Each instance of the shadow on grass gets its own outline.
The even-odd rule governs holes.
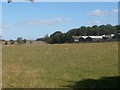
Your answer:
[[[76,83],[73,85],[69,85],[63,87],[70,87],[74,89],[72,90],[78,90],[78,88],[84,88],[82,89],[89,88],[119,88],[120,87],[119,84],[120,76],[116,76],[112,77],[104,77],[97,79],[87,79],[80,81],[74,82],[76,81],[69,81],[67,82]]]

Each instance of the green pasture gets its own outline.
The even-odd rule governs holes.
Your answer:
[[[94,43],[64,44],[45,44],[19,45],[3,46],[2,49],[2,54],[3,78],[3,87],[6,88],[58,88],[69,87],[73,87],[77,84],[75,83],[87,79],[93,79],[98,80],[103,77],[114,77],[118,76],[118,43],[116,42],[101,42],[99,43]]]

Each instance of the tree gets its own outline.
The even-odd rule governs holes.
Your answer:
[[[92,27],[92,35],[95,36],[99,35],[100,27],[96,25],[95,25],[93,26]]]
[[[47,43],[50,42],[50,39],[48,34],[46,34],[42,40],[42,41],[46,41]]]
[[[86,36],[87,34],[87,28],[85,26],[81,26],[80,31],[80,35],[82,36]]]
[[[44,41],[44,38],[37,38],[36,41]]]
[[[93,35],[92,34],[92,28],[91,27],[87,27],[87,36]]]
[[[18,37],[16,41],[17,41],[18,44],[22,44],[23,42],[22,37]]]
[[[50,43],[54,44],[55,43],[59,43],[57,44],[62,43],[66,42],[65,41],[65,36],[62,32],[58,31],[54,32],[52,35],[51,33],[50,39],[51,37],[51,42]]]
[[[3,42],[5,42],[5,39],[0,40]]]
[[[14,44],[15,43],[14,40],[10,40],[10,44]]]
[[[115,34],[112,38],[115,40],[120,41],[120,35],[119,34]]]
[[[5,45],[8,45],[8,43],[9,42],[5,41]]]
[[[69,34],[71,36],[76,36],[77,34],[77,30],[76,29],[72,29],[70,30],[65,34]]]
[[[119,38],[118,33],[120,34],[120,25],[113,26],[109,24],[106,25],[101,25],[99,26],[95,25],[91,27],[88,27],[82,26],[79,28],[70,29],[68,32],[64,33],[60,32],[62,31],[57,31],[50,35],[50,37],[47,35],[44,36],[46,37],[36,39],[36,40],[40,40],[44,41],[48,43],[53,43],[51,44],[56,43],[72,43],[74,42],[74,38],[73,40],[72,36],[92,36],[107,35],[113,34],[116,35],[112,38],[117,39]],[[87,41],[82,38],[80,38],[80,41]],[[86,39],[89,41],[92,41],[90,37]]]
[[[65,34],[65,42],[68,43],[73,43],[74,41],[74,40],[71,35],[67,34]]]
[[[30,44],[32,44],[32,41],[30,39]]]
[[[26,43],[28,41],[25,39],[23,39],[23,43]]]

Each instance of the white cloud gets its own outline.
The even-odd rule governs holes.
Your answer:
[[[103,16],[109,13],[108,12],[108,11],[96,9],[97,10],[94,10],[90,12],[86,13],[89,15],[96,16]]]
[[[103,10],[97,9],[92,11],[91,11],[87,13],[88,15],[95,16],[104,16],[110,14],[108,15],[117,14],[120,12],[119,9],[114,9],[110,11]]]
[[[70,21],[70,18],[64,18],[66,19],[60,18],[55,18],[53,19],[40,20],[28,20],[20,21],[19,24],[28,25],[33,25],[31,26],[36,25],[38,25],[36,26],[41,25],[53,25],[61,23]]]
[[[101,21],[97,20],[92,21],[88,21],[88,24],[93,25],[98,25],[107,24],[111,23],[111,19],[105,19]]]
[[[69,18],[65,18],[65,21],[71,21],[71,19]]]
[[[88,21],[88,24],[97,25],[102,24],[102,22],[100,21]]]
[[[27,20],[19,21],[14,24],[1,24],[0,22],[0,30],[6,30],[13,29],[17,26],[21,26],[19,27],[24,26],[33,26],[31,27],[35,26],[46,25],[54,25],[66,22],[68,22],[72,19],[68,18],[56,18],[52,19],[40,20],[34,20],[36,19],[32,20]]]
[[[113,9],[112,12],[114,14],[118,14],[118,9]]]
[[[2,30],[7,29],[13,29],[15,26],[11,24],[2,24],[4,25],[0,25],[0,28],[4,29]]]

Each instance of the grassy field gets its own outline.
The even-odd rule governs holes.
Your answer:
[[[56,44],[52,45],[44,44],[39,45],[11,46],[3,46],[3,87],[6,88],[13,87],[22,88],[26,87],[27,88],[55,88],[55,87],[59,88],[71,85],[74,85],[76,81],[77,82],[86,79],[98,79],[102,77],[106,77],[117,76],[118,74],[118,43],[116,42],[106,42],[102,43],[90,43],[70,44]]]

